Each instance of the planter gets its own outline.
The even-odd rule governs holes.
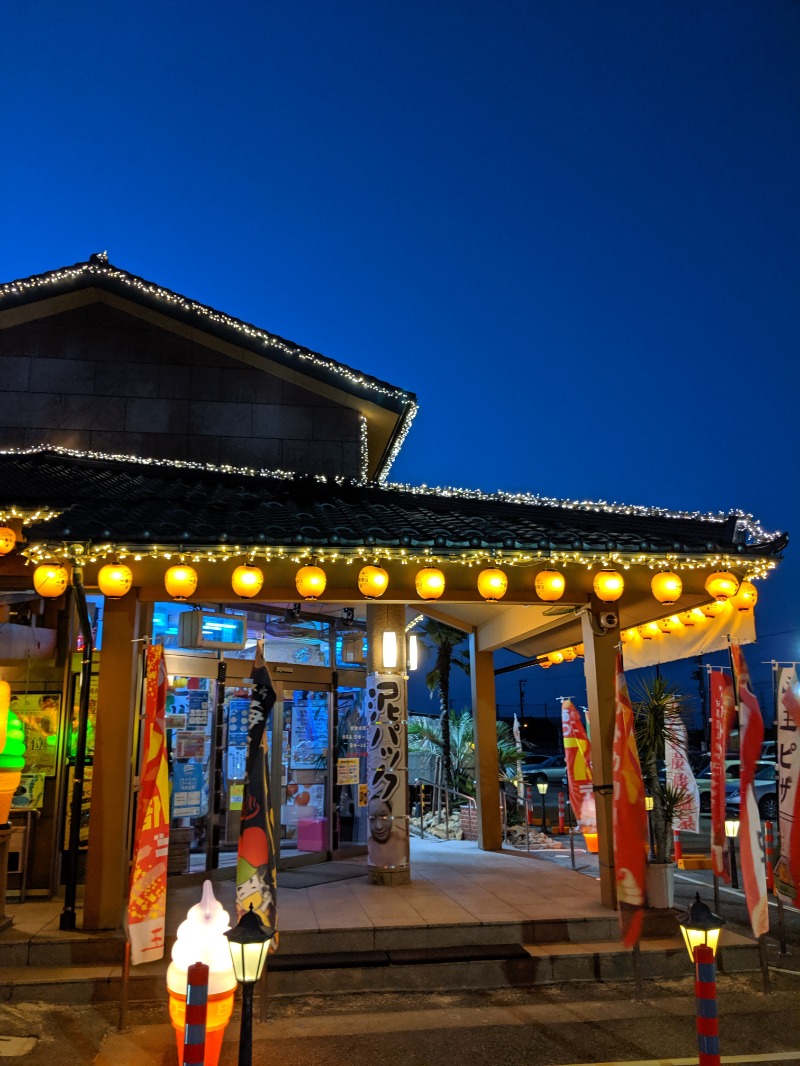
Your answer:
[[[470,805],[464,805],[460,807],[460,816],[462,835],[465,840],[477,841],[478,837],[477,814],[476,806]]]
[[[646,873],[646,894],[648,906],[653,909],[667,909],[674,906],[674,875],[675,867],[674,863],[653,863],[648,865]]]

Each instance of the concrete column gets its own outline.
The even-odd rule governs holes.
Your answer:
[[[143,645],[138,641],[150,612],[145,606],[139,604],[134,591],[117,601],[105,600],[102,648],[100,654],[91,807],[83,924],[84,929],[116,928],[120,924],[129,886],[129,845],[133,740],[138,724],[138,696],[137,683],[139,659]]]
[[[365,706],[368,726],[368,874],[371,884],[397,885],[410,882],[407,709],[405,609],[403,605],[374,603],[367,606],[367,628],[368,650]],[[395,667],[384,667],[383,635],[386,630],[395,633],[397,659]]]
[[[616,908],[617,901],[612,822],[612,766],[615,719],[615,679],[616,657],[620,636],[619,629],[601,630],[598,619],[602,606],[608,613],[608,606],[593,601],[589,611],[582,614],[582,634],[585,656],[584,664],[588,706],[588,714],[597,817],[601,903],[610,908]]]
[[[475,763],[477,782],[478,846],[483,850],[499,850],[502,846],[502,829],[499,793],[499,766],[497,746],[495,679],[492,652],[478,651],[476,633],[470,633],[469,640],[471,690],[475,743]]]

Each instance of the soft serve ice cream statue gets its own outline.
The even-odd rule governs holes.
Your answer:
[[[229,915],[215,897],[211,880],[205,880],[201,901],[190,909],[177,931],[177,938],[171,952],[172,960],[167,972],[167,985],[170,1001],[170,1016],[176,1032],[179,1064],[183,1062],[184,1027],[188,968],[199,961],[209,966],[209,976],[205,1066],[217,1066],[224,1030],[231,1016],[237,982],[233,970],[228,942],[224,934],[230,927]]]

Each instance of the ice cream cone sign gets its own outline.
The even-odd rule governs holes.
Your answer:
[[[237,983],[233,968],[228,942],[224,934],[230,927],[229,915],[215,897],[211,880],[205,880],[201,901],[190,909],[177,931],[177,938],[172,950],[172,961],[167,972],[170,1017],[175,1030],[179,1065],[183,1063],[184,1034],[188,972],[189,967],[198,961],[209,966],[205,1057],[204,1066],[217,1066],[224,1032],[231,1015]]]
[[[0,826],[5,825],[9,820],[11,801],[21,781],[21,775],[25,762],[25,738],[24,729],[20,720],[10,709],[10,687],[6,681],[0,679]]]

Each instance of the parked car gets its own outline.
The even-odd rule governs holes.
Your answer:
[[[550,786],[561,784],[566,772],[566,763],[563,756],[554,755],[549,757],[529,756],[523,761],[523,775],[527,784],[535,784],[538,773],[545,773]]]
[[[773,820],[777,817],[777,797],[775,767],[774,762],[762,759],[756,765],[756,794],[762,819]],[[737,810],[739,805],[739,790],[740,760],[737,758],[725,760],[726,796],[726,805]],[[702,814],[709,814],[711,807],[710,789],[711,785],[711,769],[710,765],[696,777],[700,798],[700,809]],[[731,800],[732,795],[736,797],[735,802]]]

